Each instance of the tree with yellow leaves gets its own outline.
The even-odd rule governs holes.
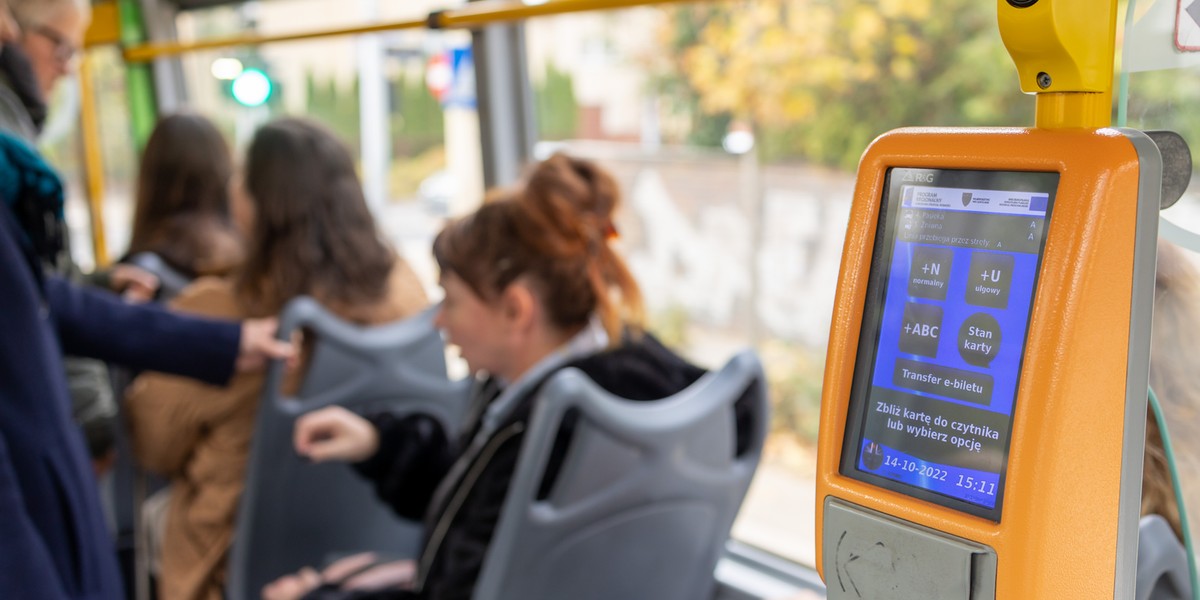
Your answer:
[[[994,2],[971,0],[752,0],[674,7],[665,36],[676,52],[672,68],[684,74],[683,81],[666,89],[682,95],[694,94],[690,104],[700,116],[751,123],[766,157],[799,156],[818,162],[852,168],[871,139],[892,128],[909,125],[1031,125],[1034,102],[1020,94],[1013,66],[999,39]]]

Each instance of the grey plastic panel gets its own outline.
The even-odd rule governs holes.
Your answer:
[[[1193,597],[1186,551],[1165,519],[1157,515],[1151,515],[1142,518],[1139,525],[1139,548],[1137,564],[1137,582],[1134,600],[1188,600]]]
[[[168,265],[158,254],[151,252],[142,252],[128,258],[128,263],[148,271],[159,279],[159,300],[164,302],[175,297],[192,282],[191,278]]]
[[[139,518],[140,508],[145,498],[170,484],[166,479],[143,471],[133,458],[133,447],[122,402],[118,401],[119,426],[116,433],[117,459],[102,497],[111,505],[118,552],[133,552],[134,570],[131,585],[135,598],[142,600],[150,598],[149,558],[144,547],[145,535]],[[157,253],[141,252],[130,257],[125,261],[155,275],[159,281],[158,302],[165,302],[172,299],[191,283],[191,279],[166,263]],[[117,365],[110,365],[109,371],[114,393],[119,400],[137,373]]]
[[[288,304],[280,318],[279,337],[285,338],[302,326],[315,340],[315,347],[298,397],[284,397],[280,392],[283,370],[278,362],[269,367],[255,432],[228,570],[227,599],[232,600],[258,599],[264,584],[304,566],[320,566],[338,556],[370,550],[397,557],[414,557],[419,547],[420,525],[398,519],[379,501],[370,485],[344,464],[313,465],[298,457],[292,449],[293,423],[300,414],[328,405],[388,410],[395,413],[422,412],[436,417],[448,431],[455,432],[469,393],[468,382],[451,382],[446,375],[443,341],[433,323],[434,308],[408,320],[366,329],[340,320],[310,298],[297,298]]]
[[[832,600],[853,599],[926,600],[994,600],[995,594],[997,557],[994,550],[987,546],[914,524],[827,496],[824,506],[824,527],[823,552],[827,597]]]
[[[569,598],[573,600],[693,600],[713,597],[714,569],[760,457],[768,416],[764,377],[758,358],[748,351],[736,355],[720,372],[708,374],[678,395],[652,402],[633,402],[610,395],[576,369],[566,369],[551,377],[540,393],[509,493],[474,596],[474,600],[531,600]],[[559,427],[567,411],[578,411],[579,417],[568,453],[548,499],[535,499]],[[734,406],[743,397],[752,402],[752,435],[748,449],[737,457]],[[612,457],[617,455],[619,468],[612,468]]]
[[[1163,211],[1177,203],[1190,185],[1193,168],[1191,152],[1186,140],[1177,132],[1166,130],[1149,130],[1143,132],[1154,142],[1162,158],[1162,181],[1160,203],[1160,207]]]
[[[1136,150],[1139,161],[1139,186],[1137,202],[1130,323],[1126,383],[1126,403],[1124,419],[1123,450],[1117,536],[1115,598],[1129,598],[1135,592],[1138,549],[1138,524],[1141,512],[1141,486],[1143,474],[1150,351],[1157,258],[1158,218],[1162,192],[1162,158],[1156,143],[1142,131],[1121,129]],[[1111,202],[1129,201],[1121,198],[1110,198]]]

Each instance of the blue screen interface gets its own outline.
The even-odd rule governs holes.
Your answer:
[[[851,476],[946,505],[999,520],[1011,425],[1031,311],[1058,174],[910,169],[890,169],[881,242],[872,269],[876,294],[875,323],[864,323],[863,336],[874,336],[873,360],[860,355],[852,403],[859,402],[857,430],[847,440],[857,445]]]

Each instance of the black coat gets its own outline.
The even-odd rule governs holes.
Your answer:
[[[371,417],[380,434],[381,447],[374,457],[356,466],[361,473],[374,481],[378,494],[401,515],[415,520],[424,517],[427,534],[418,571],[418,590],[367,596],[385,598],[470,599],[500,516],[524,437],[524,427],[531,417],[536,388],[519,401],[518,407],[484,444],[470,456],[459,456],[479,431],[481,410],[498,396],[499,389],[489,380],[477,389],[475,406],[460,438],[451,440],[433,419],[421,416],[398,418],[383,414]],[[660,399],[676,394],[696,381],[705,371],[684,361],[650,336],[645,334],[614,349],[584,358],[567,365],[579,368],[605,390],[626,399],[646,401]],[[542,485],[543,495],[549,491],[565,456],[574,423],[569,414],[555,443]],[[456,461],[463,460],[470,468],[454,470],[468,474],[454,483],[449,497],[433,499],[436,490]],[[449,500],[454,497],[465,498],[460,504]],[[459,505],[457,510],[448,509],[448,505]]]
[[[16,600],[116,600],[123,597],[113,544],[107,531],[86,449],[80,431],[72,422],[62,359],[62,351],[222,383],[230,377],[240,341],[240,325],[175,316],[159,309],[126,305],[110,294],[80,289],[56,278],[44,279],[23,234],[7,205],[0,203],[0,597]]]

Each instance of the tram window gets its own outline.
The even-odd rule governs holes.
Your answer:
[[[629,199],[618,223],[625,253],[647,296],[653,330],[703,364],[715,367],[740,347],[755,345],[766,364],[774,413],[773,434],[733,535],[740,540],[803,564],[814,563],[814,462],[823,359],[857,157],[875,135],[901,125],[999,125],[1032,122],[1032,103],[1012,92],[1015,75],[994,24],[994,8],[963,0],[944,3],[853,0],[818,6],[787,0],[729,2],[618,10],[529,20],[526,25],[527,51],[541,139],[600,162],[617,176]],[[264,62],[277,94],[261,109],[246,108],[233,101],[211,69],[225,51],[200,52],[181,57],[187,84],[186,106],[216,119],[234,142],[247,140],[255,122],[278,113],[307,114],[325,121],[344,137],[361,161],[365,186],[383,213],[379,221],[436,295],[428,249],[444,214],[464,211],[482,195],[479,134],[473,110],[460,106],[412,114],[421,91],[428,91],[433,54],[469,45],[467,32],[400,31],[375,36],[382,48],[382,79],[390,85],[385,117],[364,129],[361,97],[378,78],[357,78],[364,67],[361,37],[264,45],[245,56]],[[337,0],[277,0],[182,12],[175,21],[182,41],[256,31],[269,34],[362,24],[371,10],[382,20],[414,18],[461,1],[346,4]],[[367,151],[369,129],[386,131],[384,167]],[[125,191],[107,196],[106,204],[132,203],[132,177]],[[109,217],[109,228],[127,226],[128,217]],[[105,141],[129,138],[106,128]]]
[[[1193,160],[1190,187],[1176,204],[1162,212],[1159,236],[1178,247],[1160,254],[1149,381],[1161,405],[1171,447],[1176,478],[1167,482],[1165,463],[1157,465],[1148,460],[1147,467],[1163,480],[1144,482],[1143,489],[1155,511],[1164,513],[1176,528],[1186,528],[1184,540],[1190,537],[1193,551],[1200,536],[1200,437],[1194,434],[1200,402],[1200,388],[1194,374],[1200,358],[1193,350],[1194,333],[1200,326],[1200,300],[1194,275],[1200,264],[1200,196],[1200,188],[1196,185],[1198,161]],[[1128,85],[1120,89],[1117,124],[1142,129],[1168,129],[1181,134],[1188,143],[1195,158],[1200,147],[1200,122],[1193,107],[1200,101],[1200,54],[1176,50],[1177,35],[1184,36],[1183,45],[1190,45],[1187,12],[1177,14],[1172,4],[1138,2],[1135,13],[1127,20],[1122,51]],[[1177,515],[1172,513],[1176,498],[1183,499]],[[1178,496],[1169,486],[1179,486]],[[1182,26],[1176,29],[1177,18]]]
[[[471,37],[464,31],[397,30],[373,36],[342,37],[264,45],[256,49],[199,52],[182,56],[191,107],[213,118],[237,146],[246,143],[259,123],[284,114],[309,116],[327,125],[348,145],[359,164],[365,192],[385,234],[412,265],[434,298],[440,293],[429,248],[446,215],[468,211],[482,196],[479,129],[472,97],[453,96],[436,85],[450,86],[474,78],[470,70],[436,73],[457,52],[469,52]],[[252,11],[245,7],[224,7],[180,13],[176,22],[182,40],[231,35],[251,27],[264,34],[360,25],[369,18],[356,3],[351,11],[335,0],[280,0],[259,3]],[[230,82],[218,78],[213,66],[220,58],[238,58],[242,68],[259,67],[273,82],[272,96],[260,107],[246,107],[230,94]],[[381,20],[414,19],[446,3],[380,3],[376,17]]]
[[[128,242],[138,158],[136,149],[128,133],[131,129],[125,79],[126,68],[117,47],[101,47],[88,50],[90,82],[95,94],[102,99],[97,106],[103,164],[105,237],[110,259],[120,254]],[[65,214],[72,255],[77,265],[85,272],[93,269],[97,263],[93,250],[90,215],[84,171],[79,114],[81,103],[80,73],[61,79],[52,94],[47,120],[37,145],[48,160],[63,176],[66,196]]]
[[[766,366],[773,412],[772,430],[761,464],[733,531],[734,538],[802,564],[814,564],[815,445],[825,349],[857,159],[872,138],[885,130],[908,124],[1012,124],[1032,121],[1032,104],[1012,91],[1016,74],[999,40],[992,9],[978,3],[892,3],[882,11],[878,2],[852,1],[819,6],[781,1],[709,3],[552,17],[526,22],[527,53],[543,150],[561,148],[599,161],[617,176],[628,200],[617,222],[623,248],[646,297],[652,330],[700,363],[713,367],[739,347],[755,345]],[[950,44],[962,51],[962,39],[969,39],[970,66],[957,66]],[[862,27],[865,37],[844,36],[845,31]],[[978,65],[991,65],[985,77]],[[933,82],[934,73],[950,74]]]

